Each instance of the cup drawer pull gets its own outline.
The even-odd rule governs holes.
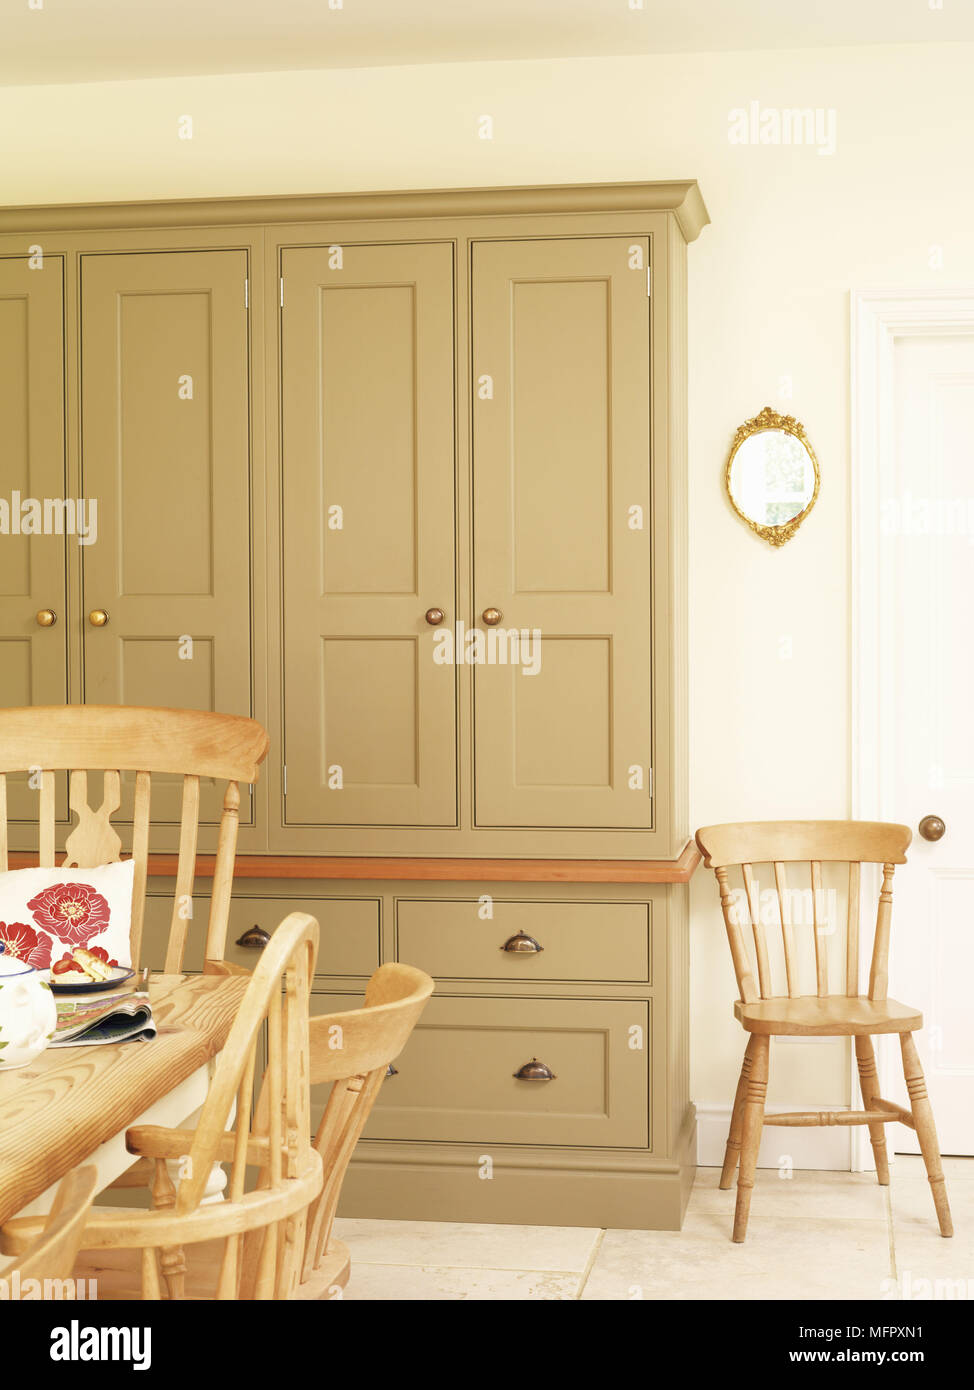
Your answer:
[[[500,948],[503,952],[518,954],[536,954],[541,952],[545,949],[536,939],[522,931],[518,931],[515,935],[511,936]]]
[[[269,943],[270,935],[256,924],[244,932],[236,943],[240,947],[261,949]]]
[[[547,1065],[536,1058],[532,1058],[530,1062],[524,1064],[513,1074],[516,1079],[538,1082],[545,1082],[557,1079],[555,1075]]]

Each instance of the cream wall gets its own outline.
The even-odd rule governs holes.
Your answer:
[[[694,824],[723,819],[848,815],[850,808],[849,289],[857,286],[974,284],[974,115],[970,104],[974,46],[915,46],[370,69],[0,90],[4,204],[245,194],[696,177],[713,220],[690,250],[691,713],[691,812]],[[810,433],[824,471],[819,505],[795,541],[778,553],[759,542],[734,518],[722,496],[719,476],[735,425],[766,403],[800,416]],[[733,985],[712,879],[700,873],[693,885],[693,1096],[703,1108],[728,1104],[735,1082],[742,1039],[729,1014]],[[756,100],[764,106],[835,108],[837,152],[728,143],[728,112]],[[772,1101],[823,1106],[848,1099],[848,1065],[842,1044],[777,1046],[773,1060]],[[194,117],[193,141],[176,138],[182,115]],[[478,139],[478,119],[493,116],[494,140]],[[929,267],[931,246],[942,247],[943,270]]]

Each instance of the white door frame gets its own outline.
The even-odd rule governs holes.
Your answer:
[[[879,518],[882,498],[894,496],[893,387],[893,348],[896,337],[974,333],[974,288],[928,288],[912,290],[897,288],[851,292],[851,547],[852,815],[860,819],[886,819],[889,815],[888,762],[884,764],[882,749],[891,747],[889,707],[880,700],[881,690],[890,689],[891,635],[891,606],[882,604],[882,594],[893,592],[888,577],[891,556],[880,543]],[[851,1165],[854,1172],[874,1167],[864,1126],[850,1127]],[[882,1090],[889,1079],[888,1052],[880,1046],[877,1059]],[[852,1094],[857,1095],[858,1078],[854,1058],[851,1062]]]

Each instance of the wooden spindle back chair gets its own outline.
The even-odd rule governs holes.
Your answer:
[[[707,867],[714,869],[739,992],[734,1011],[749,1037],[735,1099],[720,1185],[729,1188],[739,1162],[738,1191],[733,1240],[744,1241],[763,1125],[868,1124],[880,1185],[890,1182],[884,1125],[897,1120],[917,1131],[943,1236],[951,1236],[952,1228],[933,1115],[912,1033],[922,1026],[922,1013],[887,997],[893,877],[896,865],[903,864],[912,836],[909,827],[881,822],[834,821],[746,822],[701,828],[695,837]],[[865,1110],[764,1114],[771,1035],[853,1036]],[[911,1110],[881,1098],[871,1035],[899,1034]],[[860,994],[862,864],[883,866],[866,993]],[[828,908],[822,866],[847,865],[848,898],[843,959],[830,959],[829,947],[842,939]],[[778,918],[771,931],[779,931],[784,978],[775,978],[774,957],[755,866],[770,866]],[[809,936],[814,950],[814,993],[802,992],[802,965]],[[803,885],[798,890],[797,862],[807,866]],[[730,870],[740,870],[741,888],[731,883]],[[805,907],[796,921],[795,902]]]
[[[382,965],[372,976],[366,988],[364,1007],[351,1011],[315,1017],[311,1020],[310,1053],[312,1085],[331,1083],[331,1090],[314,1141],[324,1166],[324,1186],[310,1213],[299,1298],[322,1298],[347,1281],[350,1261],[347,1246],[333,1238],[332,1227],[347,1167],[391,1064],[402,1051],[435,986],[433,980],[421,970],[398,962]]]
[[[174,774],[182,777],[178,861],[165,972],[180,973],[190,920],[199,824],[201,778],[225,782],[204,958],[219,961],[224,957],[238,828],[241,784],[255,783],[269,744],[267,732],[253,719],[207,712],[119,706],[76,705],[0,709],[0,871],[8,868],[7,775],[27,772],[38,791],[38,864],[54,868],[56,861],[55,773],[69,774],[69,805],[76,821],[65,838],[62,866],[86,869],[120,860],[123,842],[111,819],[121,805],[121,773],[134,773],[134,801],[130,850],[135,865],[131,932],[132,962],[138,966],[141,950],[150,842],[150,806],[153,775]],[[89,773],[103,773],[101,801],[94,807],[89,800]]]
[[[0,1269],[0,1276],[10,1287],[15,1275],[19,1283],[15,1297],[35,1297],[35,1292],[24,1287],[29,1280],[46,1281],[60,1281],[62,1294],[67,1294],[64,1284],[71,1276],[97,1185],[97,1171],[92,1165],[70,1171],[60,1183],[49,1213],[44,1217],[41,1232],[36,1241],[21,1258]],[[40,1295],[47,1298],[54,1295],[49,1291]]]
[[[153,1209],[94,1208],[85,1229],[75,1276],[97,1280],[103,1297],[126,1297],[140,1285],[143,1299],[286,1299],[294,1297],[301,1275],[309,1208],[322,1188],[322,1162],[310,1139],[310,1090],[309,998],[318,947],[318,923],[306,913],[294,912],[281,923],[262,953],[221,1054],[195,1130],[136,1125],[125,1135],[129,1151],[151,1161],[155,1171],[152,1188]],[[4,1227],[5,1244],[12,1249],[35,1235],[39,1217],[15,1218]],[[259,1119],[252,1119],[253,1088],[262,1035],[266,1035],[267,1060]],[[204,1202],[208,1178],[216,1162],[229,1166],[224,1201]],[[169,1164],[178,1164],[178,1189],[172,1180]]]

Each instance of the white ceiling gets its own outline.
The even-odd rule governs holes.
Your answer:
[[[41,0],[42,9],[29,9],[27,0],[0,0],[0,85],[120,80],[181,75],[492,60],[974,40],[974,0],[942,0],[943,9],[931,9],[931,0],[655,0],[609,0],[341,0],[289,0]]]

